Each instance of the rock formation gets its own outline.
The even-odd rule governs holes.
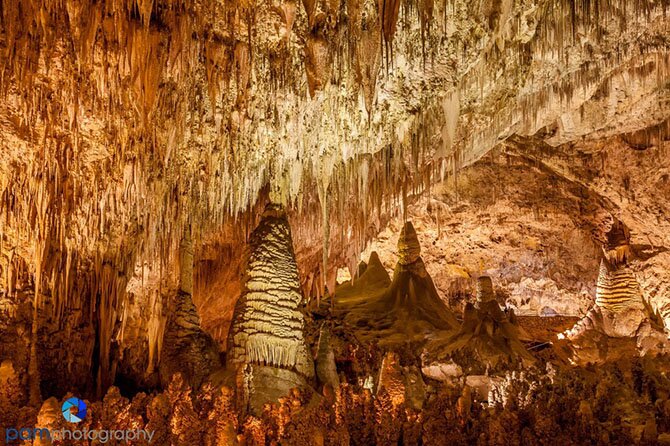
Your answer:
[[[122,429],[151,426],[158,445],[272,445],[619,444],[670,442],[670,400],[667,358],[646,356],[667,352],[670,299],[670,0],[195,0],[0,0],[0,426],[34,426],[58,416],[58,402],[70,394],[92,401],[85,427]],[[522,364],[524,372],[511,373],[485,403],[492,380]],[[548,341],[594,307],[559,344]],[[493,299],[491,281],[481,280],[474,300],[475,277],[495,277],[497,299],[507,312]],[[584,371],[569,361],[603,363]],[[339,271],[354,280],[335,289]],[[363,252],[374,252],[368,264],[357,265]],[[452,311],[465,314],[462,327]]]
[[[160,360],[159,369],[160,379],[163,386],[167,386],[171,382],[173,374],[180,373],[185,381],[193,388],[198,388],[211,373],[221,367],[218,347],[214,340],[201,329],[201,320],[192,299],[193,285],[193,245],[190,235],[190,230],[187,230],[187,235],[183,238],[180,254],[181,271],[180,278],[180,288],[171,305],[163,339],[163,347]]]
[[[319,337],[317,345],[316,364],[316,373],[318,380],[321,385],[329,385],[332,389],[336,389],[340,383],[335,361],[335,356],[331,342],[331,332],[327,325],[324,324],[321,328],[319,333]]]
[[[336,290],[334,301],[335,313],[343,315],[345,321],[360,331],[361,338],[373,338],[385,345],[401,345],[408,342],[425,341],[426,336],[437,330],[452,330],[457,328],[459,324],[456,318],[439,296],[431,278],[428,274],[420,254],[420,248],[417,235],[411,223],[406,222],[398,240],[398,260],[391,282],[388,281],[388,275],[376,253],[372,254],[363,274],[351,285],[344,285]]]
[[[532,362],[533,358],[519,339],[519,328],[501,309],[495,298],[491,277],[483,276],[477,279],[476,296],[475,304],[468,303],[464,309],[462,325],[457,333],[444,340],[437,341],[428,348],[429,352],[433,348],[437,351],[436,355],[440,357],[455,357],[464,369],[477,369],[483,372],[489,367],[510,366],[521,361]]]
[[[304,338],[304,318],[301,308],[303,301],[294,253],[290,228],[282,207],[269,204],[260,223],[251,235],[243,291],[236,305],[228,340],[227,367],[237,372],[239,385],[250,410],[258,415],[265,403],[275,401],[294,387],[306,388],[314,375],[314,366]]]
[[[642,353],[658,353],[669,350],[670,344],[662,332],[662,323],[644,299],[641,288],[630,265],[634,257],[628,230],[622,222],[614,220],[606,235],[603,245],[603,257],[601,261],[594,304],[585,316],[558,338],[573,341],[575,354],[580,357],[574,360],[581,362],[600,361],[608,356],[609,346],[616,348],[610,340],[616,339],[634,341]]]
[[[63,426],[61,409],[61,405],[56,398],[52,397],[44,401],[37,415],[37,420],[36,427],[42,429],[53,429],[55,430]],[[34,446],[51,446],[53,443],[51,438],[49,438],[45,435],[41,435],[36,437],[34,444]]]

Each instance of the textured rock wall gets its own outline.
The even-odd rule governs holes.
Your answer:
[[[668,214],[667,201],[668,143],[663,139],[645,143],[645,149],[634,148],[623,139],[614,138],[592,143],[568,144],[553,148],[533,139],[509,141],[498,153],[493,153],[462,171],[443,185],[434,188],[427,197],[409,208],[423,247],[427,268],[443,298],[456,304],[474,294],[471,279],[486,273],[494,278],[499,300],[513,306],[522,314],[540,314],[544,311],[575,315],[584,314],[595,299],[602,244],[615,216],[630,228],[631,245],[637,256],[630,267],[641,287],[644,299],[667,320],[668,303],[666,263]],[[391,242],[402,226],[399,220],[394,220],[367,249],[379,251],[386,268],[392,268],[396,251]]]

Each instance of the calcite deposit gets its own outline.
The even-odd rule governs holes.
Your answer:
[[[31,429],[148,430],[154,445],[221,445],[670,444],[670,0],[4,0],[0,0],[0,429],[0,444],[48,444],[52,440],[17,438]],[[76,426],[60,415],[61,404],[73,396],[86,402],[89,414]]]

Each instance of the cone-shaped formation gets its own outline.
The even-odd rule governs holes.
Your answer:
[[[345,285],[338,288],[335,297],[335,306],[336,312],[343,314],[346,322],[360,329],[363,337],[377,338],[381,343],[388,344],[404,343],[410,341],[424,341],[425,337],[436,330],[452,330],[458,327],[458,321],[439,296],[420,256],[420,248],[417,236],[412,224],[408,222],[404,226],[398,242],[399,259],[391,282],[376,253],[372,253],[365,271],[353,285]]]
[[[416,319],[428,322],[436,329],[456,329],[459,325],[455,316],[446,306],[438,294],[435,286],[426,269],[420,254],[420,248],[417,235],[412,224],[408,221],[404,226],[398,242],[399,261],[394,272],[393,281],[385,296],[387,302],[391,303],[397,313],[407,316],[409,320]]]
[[[441,341],[436,342],[435,347],[441,357],[456,355],[460,356],[459,360],[472,363],[463,363],[465,367],[476,366],[483,368],[501,363],[515,362],[520,360],[533,361],[534,359],[519,340],[519,327],[501,309],[495,298],[491,277],[484,276],[477,279],[476,305],[468,303],[464,309],[463,318],[463,323],[459,331],[445,342]]]
[[[163,385],[167,385],[175,373],[179,372],[193,388],[198,388],[213,371],[221,367],[217,343],[201,328],[201,321],[190,294],[180,291],[175,298],[174,306],[167,321],[159,367],[160,378]]]
[[[276,205],[268,205],[261,221],[251,235],[243,291],[236,305],[228,338],[228,368],[235,371],[239,391],[246,407],[252,414],[261,415],[265,403],[276,402],[293,388],[308,388],[307,379],[314,377],[314,364],[308,352],[304,337],[304,316],[300,309],[303,300],[289,225],[283,210]]]
[[[190,230],[187,230],[181,242],[180,249],[180,289],[173,302],[166,326],[159,368],[160,381],[165,387],[171,380],[173,374],[178,373],[194,388],[198,388],[211,372],[221,367],[218,346],[211,336],[202,330],[200,318],[192,298],[193,280],[193,243],[191,237]]]
[[[566,347],[576,362],[587,362],[598,361],[608,356],[607,342],[609,338],[634,340],[639,349],[646,351],[651,344],[661,347],[657,340],[666,346],[660,349],[668,349],[668,343],[655,323],[653,312],[644,299],[641,288],[628,262],[633,258],[628,229],[618,219],[607,234],[607,239],[603,246],[604,257],[601,261],[597,285],[595,302],[587,314],[570,329],[558,337],[571,339],[572,344]]]
[[[251,235],[250,248],[243,291],[236,305],[228,340],[229,364],[252,364],[267,365],[287,369],[294,369],[305,376],[313,376],[314,371],[312,361],[307,352],[303,331],[304,327],[304,316],[300,309],[303,299],[288,221],[280,208],[270,204],[266,210],[260,224]]]

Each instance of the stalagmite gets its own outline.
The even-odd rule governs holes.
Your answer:
[[[174,374],[179,373],[194,388],[198,388],[209,376],[213,372],[222,366],[219,357],[218,346],[211,336],[202,330],[200,317],[192,299],[193,281],[193,241],[191,237],[190,228],[186,228],[180,247],[180,289],[173,299],[163,338],[159,372],[163,385],[170,383]]]
[[[194,0],[0,0],[0,371],[12,376],[0,389],[0,426],[63,425],[56,397],[92,398],[89,415],[80,428],[155,428],[155,444],[334,445],[670,443],[670,403],[665,360],[645,356],[667,352],[668,340],[653,312],[659,312],[670,330],[670,118],[670,0]],[[488,395],[454,387],[470,382],[490,383],[501,373],[530,363],[529,350],[538,362],[523,377],[516,374],[487,406],[473,399]],[[618,362],[603,380],[603,368],[551,372],[574,359]],[[567,352],[551,336],[573,324],[591,303],[591,311],[566,334]],[[618,215],[631,229],[616,221],[605,241],[602,213]],[[471,279],[486,270],[497,279],[480,278],[474,300]],[[337,270],[347,268],[351,281],[336,286]],[[446,302],[465,309],[462,326]],[[604,244],[602,259],[589,248],[593,240]],[[418,372],[425,366],[427,387]],[[361,252],[374,252],[361,264]]]
[[[36,428],[43,429],[55,430],[63,424],[62,421],[61,405],[56,398],[52,397],[44,401],[37,416]],[[35,439],[34,446],[51,446],[53,443],[52,438],[43,431],[40,435],[36,435]]]
[[[264,403],[275,400],[293,387],[307,387],[307,380],[314,378],[314,366],[304,339],[304,318],[301,308],[303,302],[290,229],[284,210],[280,206],[269,204],[261,221],[250,237],[248,257],[242,294],[237,302],[228,338],[228,348],[227,367],[245,375],[244,381],[247,387],[243,389],[251,411],[258,414]]]
[[[640,287],[629,265],[632,255],[630,244],[630,236],[628,230],[620,221],[616,220],[606,235],[606,241],[603,245],[603,256],[600,266],[596,290],[596,297],[594,305],[589,311],[587,315],[572,328],[565,333],[567,337],[573,339],[590,330],[596,330],[612,337],[634,337],[642,323],[649,318],[649,313],[644,301]]]
[[[559,335],[560,340],[567,339],[571,344],[561,344],[575,362],[602,361],[608,357],[608,345],[611,339],[632,340],[643,355],[650,350],[657,352],[670,351],[670,343],[662,330],[662,323],[658,320],[649,305],[644,299],[641,288],[631,267],[631,263],[635,256],[631,246],[629,229],[620,221],[615,219],[608,231],[602,247],[603,253],[597,282],[595,302],[586,315],[570,329]]]
[[[319,333],[319,337],[317,345],[316,364],[316,374],[319,381],[322,385],[328,385],[332,387],[332,389],[337,389],[340,382],[335,361],[335,356],[331,342],[331,333],[328,327],[324,324]]]
[[[455,356],[462,367],[474,370],[485,371],[489,366],[498,367],[502,364],[513,363],[519,361],[533,362],[534,359],[519,340],[519,327],[513,323],[501,309],[495,298],[491,277],[482,276],[477,279],[476,298],[475,304],[467,303],[463,313],[463,324],[457,333],[447,338],[435,342],[432,347],[437,351],[436,355],[441,358]]]
[[[344,285],[337,288],[334,302],[336,313],[344,316],[345,320],[355,327],[366,328],[360,336],[376,338],[382,343],[391,345],[408,342],[422,342],[427,334],[435,330],[452,330],[457,328],[459,324],[456,318],[439,296],[434,284],[427,271],[420,255],[420,247],[417,235],[412,224],[408,221],[404,225],[398,241],[398,263],[394,271],[393,278],[389,283],[388,274],[380,263],[376,253],[372,254],[364,273],[351,285]]]

